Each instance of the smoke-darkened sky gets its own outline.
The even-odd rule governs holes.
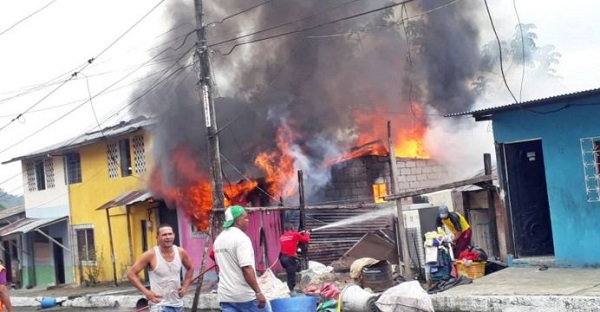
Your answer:
[[[427,127],[428,121],[422,116],[413,116],[415,109],[410,106],[410,101],[424,109],[445,113],[470,109],[475,101],[470,84],[480,66],[479,35],[473,17],[478,3],[466,1],[453,4],[402,24],[397,22],[401,16],[412,16],[440,7],[445,1],[423,1],[408,5],[404,11],[400,6],[295,34],[239,46],[234,45],[291,31],[311,27],[385,6],[390,1],[373,1],[305,0],[301,1],[273,1],[251,11],[216,24],[208,30],[209,45],[228,39],[298,20],[298,22],[232,42],[211,47],[212,73],[215,80],[215,100],[219,126],[224,128],[220,134],[221,151],[225,159],[223,165],[225,177],[233,181],[244,178],[238,173],[261,175],[252,165],[257,153],[275,150],[277,128],[289,128],[294,135],[289,144],[310,161],[307,170],[316,169],[324,158],[340,154],[366,129],[357,125],[356,114],[369,115],[376,110],[391,113],[385,117],[397,121],[395,128],[411,128],[415,122]],[[165,84],[158,96],[144,99],[139,112],[158,117],[159,122],[154,135],[154,147],[163,169],[170,173],[169,155],[174,148],[181,145],[191,147],[200,161],[208,156],[203,111],[198,101],[195,72],[189,67],[171,84]],[[205,1],[206,22],[217,21],[251,6],[248,1]],[[194,23],[193,8],[186,1],[172,6],[172,25]],[[183,27],[171,33],[169,41],[184,37],[191,27]],[[385,118],[371,127],[385,127]],[[206,162],[198,161],[199,169],[207,168]],[[183,47],[172,55],[179,55],[187,47]]]

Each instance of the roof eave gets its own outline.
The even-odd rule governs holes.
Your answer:
[[[106,140],[115,138],[123,135],[132,133],[144,128],[143,126],[137,126],[124,131],[117,134],[105,136],[100,137],[78,143],[74,144],[66,145],[50,150],[27,155],[19,156],[9,160],[3,162],[0,164],[7,164],[12,162],[25,160],[35,158],[46,155],[55,156],[61,156],[68,152],[72,151],[78,148],[96,143],[102,140]]]

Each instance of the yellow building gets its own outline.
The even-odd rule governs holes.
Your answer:
[[[71,226],[73,230],[73,239],[77,252],[73,260],[75,281],[91,283],[109,281],[116,283],[125,280],[126,272],[136,258],[146,249],[157,242],[152,228],[157,225],[157,213],[158,203],[154,201],[151,193],[145,190],[150,166],[149,149],[150,142],[149,135],[145,128],[151,123],[147,120],[120,123],[114,127],[103,129],[102,133],[93,133],[100,138],[89,140],[77,147],[75,151],[79,156],[81,183],[69,185],[69,198],[71,213]]]

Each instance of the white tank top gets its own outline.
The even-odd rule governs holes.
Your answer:
[[[155,268],[149,272],[150,287],[152,291],[161,297],[161,302],[153,305],[158,306],[181,307],[183,306],[183,302],[178,293],[181,283],[180,277],[182,265],[178,248],[175,244],[173,247],[174,257],[171,262],[166,261],[163,257],[158,246],[154,246],[157,262]]]

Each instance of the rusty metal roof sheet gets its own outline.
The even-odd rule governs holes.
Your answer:
[[[310,260],[316,261],[325,264],[329,264],[342,256],[351,248],[367,233],[379,230],[385,228],[392,228],[393,220],[391,215],[376,218],[357,222],[346,226],[334,227],[311,232],[311,241],[308,247],[308,256]],[[382,208],[363,208],[361,209],[345,209],[311,210],[306,210],[306,229],[312,229],[344,219],[371,212]]]
[[[24,218],[19,220],[0,229],[0,236],[2,237],[14,234],[21,233],[27,233],[40,228],[49,226],[54,224],[60,222],[68,220],[68,215],[63,217],[53,218],[44,218],[40,219],[32,218]]]
[[[109,209],[115,207],[129,205],[137,202],[144,201],[154,196],[150,191],[146,190],[136,190],[132,191],[128,191],[120,195],[104,204],[96,209],[97,210]]]

